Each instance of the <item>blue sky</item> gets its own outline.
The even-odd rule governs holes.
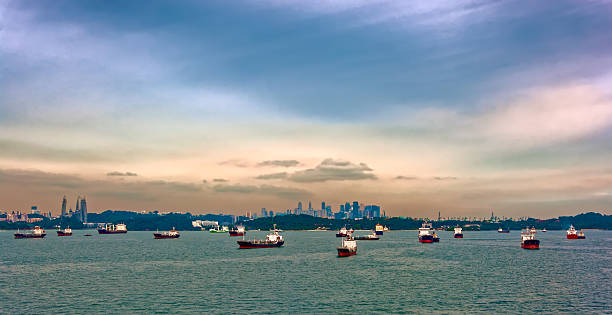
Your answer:
[[[611,2],[607,1],[430,1],[418,3],[391,1],[155,1],[149,3],[118,1],[49,1],[27,2],[5,0],[0,2],[0,166],[0,186],[12,191],[29,180],[32,188],[19,194],[0,208],[23,208],[34,201],[54,211],[63,194],[88,194],[101,208],[151,208],[222,209],[237,213],[260,208],[290,208],[299,198],[338,204],[355,199],[379,203],[398,215],[426,215],[438,208],[450,214],[480,214],[494,207],[511,215],[573,213],[582,208],[607,209],[612,199],[612,170],[607,162],[612,156],[612,72]],[[50,183],[55,176],[78,183],[70,190]],[[264,161],[299,161],[291,166],[257,166]],[[138,176],[107,176],[114,172],[133,172]]]

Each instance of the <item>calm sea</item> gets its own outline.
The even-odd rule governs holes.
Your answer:
[[[210,312],[229,313],[440,313],[611,313],[612,305],[612,231],[586,231],[587,240],[566,240],[562,230],[538,234],[542,249],[535,251],[521,250],[519,231],[503,234],[492,232],[465,232],[465,239],[453,239],[451,232],[440,232],[441,240],[439,244],[419,244],[415,231],[390,231],[379,241],[359,241],[358,255],[346,258],[336,258],[336,248],[341,240],[332,232],[283,232],[287,244],[282,248],[238,250],[236,242],[239,237],[203,232],[183,232],[179,240],[154,240],[151,232],[130,232],[125,235],[96,235],[84,237],[85,231],[76,231],[72,237],[57,237],[52,230],[44,240],[14,240],[12,231],[0,231],[0,313],[206,313]],[[247,238],[263,238],[266,232],[249,232]]]

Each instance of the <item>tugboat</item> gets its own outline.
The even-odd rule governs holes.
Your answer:
[[[434,241],[434,235],[435,233],[432,234],[432,224],[430,223],[423,223],[421,228],[419,228],[419,232],[418,236],[419,242],[424,243],[433,243]]]
[[[227,233],[229,232],[229,228],[227,226],[219,227],[221,226],[217,226],[215,227],[210,229],[209,232],[212,233]]]
[[[547,232],[546,228],[543,228],[541,232]]]
[[[540,241],[535,238],[536,233],[531,229],[527,228],[524,230],[526,231],[521,233],[521,248],[526,249],[539,249],[539,245]]]
[[[379,240],[379,236],[373,230],[373,232],[367,235],[357,236],[353,239],[358,240]]]
[[[63,230],[58,229],[57,231],[57,235],[60,236],[72,236],[72,231],[70,227],[68,227]]]
[[[353,239],[351,235],[349,235],[343,239],[342,242],[341,246],[337,248],[338,253],[338,257],[346,257],[354,255],[356,255],[357,251],[357,242]]]
[[[154,239],[176,239],[180,237],[180,233],[173,228],[171,231],[163,232],[158,232],[154,233]]]
[[[245,234],[245,227],[243,226],[237,226],[236,228],[229,231],[229,236],[244,236]]]
[[[463,238],[462,228],[460,227],[455,227],[454,230],[454,238]]]
[[[572,226],[574,225],[570,225],[570,227],[567,231],[566,239],[580,239],[579,234],[580,233],[583,239],[585,238],[583,232],[579,232]]]
[[[375,234],[378,235],[383,235],[384,231],[384,227],[380,224],[377,224],[375,227]]]
[[[353,233],[353,230],[347,230],[347,228],[346,227],[342,227],[336,235],[336,237],[345,237]]]
[[[33,230],[26,232],[18,232],[14,234],[14,238],[16,239],[37,238],[44,238],[46,235],[46,231],[38,226],[35,226]]]
[[[498,233],[510,233],[510,230],[509,229],[500,227],[498,230]]]
[[[439,236],[434,232],[432,233],[433,241],[434,242],[439,242],[440,240]]]
[[[279,247],[283,246],[284,242],[283,236],[279,234],[274,225],[274,228],[271,233],[267,234],[266,240],[245,240],[237,241],[240,249],[261,248]]]
[[[127,228],[125,224],[116,224],[118,225],[110,224],[106,224],[102,227],[98,228],[98,233],[101,234],[123,234],[127,233]]]
[[[577,234],[577,238],[580,239],[585,239],[585,236],[583,231],[581,229]]]

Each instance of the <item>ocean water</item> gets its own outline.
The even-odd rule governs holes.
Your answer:
[[[521,249],[519,232],[500,234],[494,231],[465,232],[465,239],[452,239],[452,232],[440,232],[441,242],[436,244],[419,244],[415,231],[390,231],[378,241],[358,241],[358,255],[337,259],[336,248],[340,242],[333,232],[283,231],[287,243],[281,248],[238,250],[236,242],[239,237],[203,232],[183,232],[178,240],[154,240],[151,232],[129,232],[124,235],[97,235],[84,238],[85,231],[75,231],[72,237],[57,237],[52,230],[44,240],[14,240],[12,231],[0,231],[0,314],[39,313],[213,313],[451,313],[612,313],[612,231],[586,231],[587,240],[566,240],[564,230],[538,233],[542,249],[535,251]],[[263,238],[266,232],[248,232],[248,238]]]

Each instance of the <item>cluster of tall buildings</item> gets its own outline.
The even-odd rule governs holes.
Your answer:
[[[262,207],[260,216],[256,213],[250,211],[246,213],[245,219],[254,219],[259,217],[268,217],[286,215],[292,214],[297,215],[309,215],[315,217],[327,218],[344,219],[373,218],[384,216],[384,213],[381,213],[381,207],[377,205],[364,205],[355,200],[351,203],[347,202],[339,206],[339,211],[334,213],[330,205],[327,205],[325,201],[321,202],[321,207],[318,209],[314,209],[311,202],[309,200],[307,208],[303,207],[301,200],[294,209],[288,209],[284,211],[279,211],[275,212]]]
[[[62,200],[61,213],[61,217],[71,217],[76,216],[82,223],[87,223],[87,205],[86,198],[78,195],[76,202],[75,211],[73,211],[71,207],[67,212],[67,199],[65,195]]]

